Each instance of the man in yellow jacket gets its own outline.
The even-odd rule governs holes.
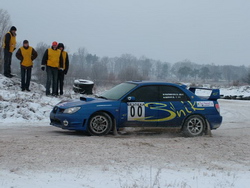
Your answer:
[[[23,47],[19,48],[16,54],[17,59],[21,60],[20,65],[21,63],[21,87],[22,91],[30,91],[29,86],[30,86],[31,74],[33,65],[33,61],[37,56],[38,55],[34,48],[32,48],[29,44],[28,40],[24,40],[23,43]]]
[[[6,34],[3,41],[4,55],[4,76],[10,78],[14,76],[11,74],[11,66],[12,54],[16,48],[16,32],[17,30],[15,26],[12,26],[9,32],[7,33]]]
[[[60,95],[63,95],[64,78],[64,75],[66,75],[68,71],[69,67],[69,59],[68,54],[65,50],[64,52],[64,45],[63,43],[59,43],[57,47],[57,48],[61,50],[63,61],[63,69],[59,70],[58,71],[58,84],[60,92]]]
[[[46,86],[46,95],[51,95],[50,88],[52,82],[52,96],[57,96],[58,94],[58,86],[57,88],[58,80],[58,69],[63,70],[63,61],[62,57],[61,50],[57,49],[57,46],[58,44],[55,40],[52,44],[52,47],[47,49],[45,52],[42,61],[41,68],[44,72],[46,66],[47,77]]]

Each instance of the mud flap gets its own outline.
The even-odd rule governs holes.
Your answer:
[[[205,135],[212,137],[212,134],[209,122],[206,120],[207,127],[206,128]]]
[[[117,131],[116,120],[114,120],[113,124],[114,122],[113,130],[113,134],[114,136],[118,136],[119,135]]]

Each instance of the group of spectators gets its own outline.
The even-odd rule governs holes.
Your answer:
[[[41,69],[42,71],[46,70],[47,75],[46,88],[46,95],[50,95],[54,96],[63,95],[64,75],[66,75],[68,71],[69,67],[69,62],[68,53],[64,49],[64,43],[58,43],[54,41],[51,47],[46,50],[43,56],[41,64]],[[21,91],[30,91],[30,84],[33,62],[37,57],[38,55],[35,49],[29,45],[29,40],[23,40],[23,46],[18,49],[16,53],[16,57],[20,60],[21,74]],[[17,30],[15,26],[11,26],[10,30],[4,37],[3,43],[4,53],[4,76],[11,78],[14,76],[11,72],[11,66],[12,54],[16,48],[16,32]]]

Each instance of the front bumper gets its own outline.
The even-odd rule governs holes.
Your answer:
[[[55,110],[53,109],[51,113],[50,114],[50,125],[60,128],[70,130],[75,130],[86,131],[87,125],[86,127],[87,118],[82,115],[78,114],[80,113],[69,114],[61,113],[59,109]]]

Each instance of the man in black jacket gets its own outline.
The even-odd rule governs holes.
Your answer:
[[[60,95],[63,95],[64,78],[64,75],[66,75],[68,71],[69,67],[69,59],[68,54],[65,50],[64,52],[64,45],[63,43],[59,43],[57,47],[60,51],[61,50],[62,57],[63,61],[63,69],[59,69],[58,72],[58,82],[60,93]]]
[[[14,76],[11,74],[11,66],[12,54],[16,48],[16,32],[17,30],[15,26],[12,26],[9,32],[7,33],[6,34],[3,41],[4,55],[4,76],[10,78]]]

